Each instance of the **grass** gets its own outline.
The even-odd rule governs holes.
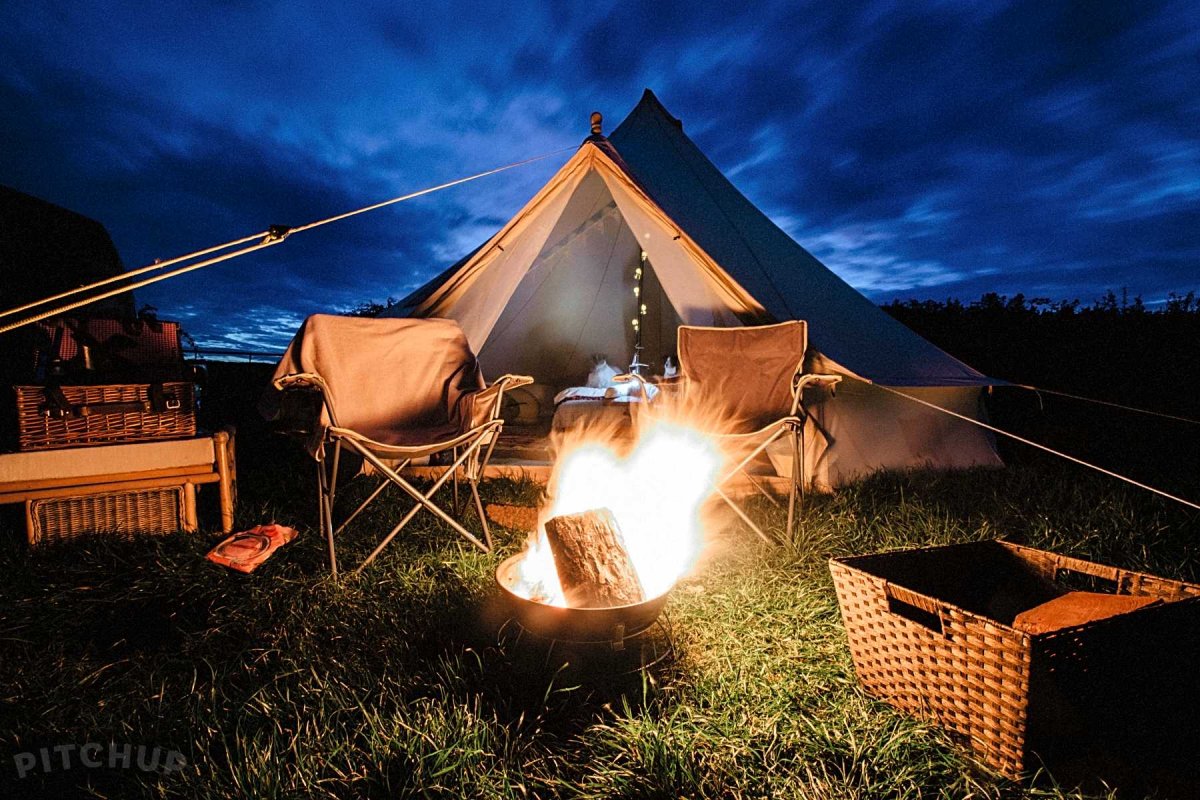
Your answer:
[[[696,573],[681,584],[669,602],[676,656],[643,674],[551,657],[502,626],[491,575],[496,563],[521,545],[517,534],[499,532],[499,553],[486,556],[464,545],[427,515],[361,576],[330,581],[313,518],[310,467],[292,451],[242,443],[240,525],[276,519],[299,527],[303,535],[250,577],[222,570],[202,559],[216,535],[84,540],[31,555],[12,529],[0,546],[0,797],[570,797],[1023,798],[1108,797],[1056,787],[1045,775],[1031,786],[996,777],[935,729],[872,701],[857,687],[826,563],[834,555],[1006,536],[1035,545],[1179,578],[1197,579],[1200,519],[1136,491],[1066,466],[1037,462],[999,471],[885,474],[808,504],[795,548],[769,548],[731,524],[713,539]],[[11,754],[83,742],[148,744],[182,752],[188,766],[169,775],[122,769],[39,770],[18,781]],[[339,554],[350,560],[369,552],[369,539],[401,505],[394,501],[348,533]],[[500,480],[484,488],[488,501],[531,500],[537,487]],[[778,515],[758,510],[766,525],[780,526]]]

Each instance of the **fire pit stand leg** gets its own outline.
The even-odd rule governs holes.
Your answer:
[[[614,626],[612,633],[611,648],[615,651],[623,651],[625,648],[625,627],[624,623],[619,623]]]
[[[646,651],[647,645],[652,644],[655,639],[649,638],[643,640],[640,655],[641,664],[640,670],[645,671],[673,657],[675,653],[674,631],[668,612],[664,611],[651,627],[645,630],[642,635],[653,631],[656,626],[661,633],[664,641],[664,645],[661,650],[654,648],[652,656],[648,661]]]

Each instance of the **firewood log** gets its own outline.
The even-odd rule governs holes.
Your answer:
[[[546,521],[545,528],[564,595],[569,605],[578,608],[604,608],[638,603],[645,599],[642,586],[627,552],[621,532],[611,511],[603,507],[576,514],[558,516]]]

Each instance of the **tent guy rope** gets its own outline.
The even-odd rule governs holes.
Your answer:
[[[268,230],[153,264],[18,307],[0,312],[0,318],[12,315],[135,276],[241,245],[259,239],[256,244],[196,262],[184,265],[163,273],[44,311],[0,326],[0,334],[145,286],[282,243],[289,236],[368,212],[542,160],[575,149],[570,146],[413,192],[299,226],[270,226]]]
[[[975,419],[929,402],[884,385],[865,381],[860,378],[855,379],[934,410],[939,411],[1030,446],[1052,454],[1176,502],[1196,510],[1200,511],[1200,505],[1157,488],[1041,444]]]
[[[16,307],[0,312],[0,318],[16,314],[87,291],[153,271],[163,269],[174,264],[190,259],[200,257],[265,237],[270,231],[263,231],[254,234],[186,254],[163,260],[158,260],[148,265],[116,275],[112,276]]]
[[[1130,406],[1117,403],[1059,391],[1028,385],[1013,383],[1010,386],[1038,393],[1043,393],[1114,408],[1126,411],[1194,425],[1200,425],[1200,420]]]

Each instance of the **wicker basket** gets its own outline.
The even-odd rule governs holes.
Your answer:
[[[173,533],[187,526],[185,486],[172,486],[117,492],[110,492],[58,498],[31,500],[28,504],[30,545],[65,541],[87,533]]]
[[[66,404],[50,402],[47,392],[52,390],[39,386],[16,386],[18,426],[18,449],[25,451],[192,437],[196,433],[194,387],[190,382],[179,381],[160,384],[124,384],[65,386],[59,387]]]
[[[1200,667],[1200,585],[1172,581],[997,541],[833,559],[830,566],[857,675],[869,694],[965,737],[982,761],[1012,778],[1045,763],[1057,777],[1076,770],[1095,776],[1098,765],[1127,773],[1151,755],[1195,769],[1196,724],[1192,716],[1200,697],[1195,676]],[[1133,612],[1056,631],[1030,635],[1010,626],[1016,614],[1074,588],[1158,597],[1165,601]]]

